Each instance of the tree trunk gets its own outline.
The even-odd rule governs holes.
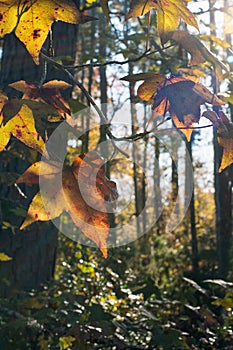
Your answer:
[[[218,267],[219,277],[223,278],[227,278],[230,266],[229,265],[230,252],[232,236],[232,165],[230,166],[221,173],[218,172],[220,160],[220,156],[222,152],[222,150],[217,141],[216,131],[214,131],[214,171],[215,193],[216,221],[216,235],[217,243],[218,263]],[[215,12],[213,9],[216,1],[209,0],[210,14],[210,22],[215,28]],[[218,82],[215,76],[213,76],[212,81],[215,94],[218,93]],[[216,35],[215,29],[211,29],[211,34]],[[214,107],[215,112],[218,112],[219,108],[218,106]],[[226,0],[224,5],[227,5]]]
[[[10,256],[12,260],[1,265],[0,274],[1,282],[1,295],[8,296],[10,292],[17,290],[25,290],[36,289],[43,283],[53,277],[54,273],[56,259],[57,237],[57,229],[49,222],[42,222],[34,223],[21,232],[18,228],[23,221],[23,217],[18,216],[17,208],[23,205],[26,210],[30,201],[38,188],[28,188],[28,186],[24,186],[27,198],[24,198],[14,186],[7,187],[6,183],[0,183],[1,211],[0,251],[4,252]],[[43,67],[36,66],[22,43],[16,38],[13,33],[4,37],[3,55],[1,65],[1,86],[10,97],[15,96],[20,97],[20,94],[6,85],[12,82],[22,80],[35,83],[40,81],[43,74]],[[77,36],[77,26],[67,24],[59,22],[53,26],[53,30],[54,34],[53,43],[56,55],[70,56],[74,60],[76,49],[75,41]],[[14,153],[10,153],[10,145],[0,155],[1,163],[0,172],[14,172],[20,175],[30,164],[27,160],[27,156],[23,157],[26,151],[24,145],[18,141],[13,140],[14,146]],[[46,80],[57,79],[62,79],[67,81],[66,77],[57,70],[49,66]],[[70,96],[71,90],[66,93],[66,98]],[[18,156],[12,156],[18,152]]]

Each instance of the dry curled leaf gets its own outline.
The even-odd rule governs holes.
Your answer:
[[[190,61],[189,65],[198,65],[206,62],[210,62],[215,67],[217,76],[220,78],[222,77],[222,71],[228,72],[229,70],[227,66],[220,61],[218,59],[197,37],[191,34],[184,30],[177,30],[171,31],[166,33],[166,41],[170,40],[174,40],[178,44],[182,46],[186,51],[190,53],[191,57],[191,61]]]
[[[61,164],[56,162],[39,162],[34,164],[26,170],[27,171],[18,178],[17,183],[27,182],[28,184],[37,183],[42,180],[45,188],[42,193],[37,193],[33,199],[29,207],[27,216],[21,227],[23,229],[30,224],[38,220],[45,221],[56,218],[64,211],[68,213],[77,227],[90,239],[99,247],[105,257],[107,257],[107,239],[109,231],[108,210],[108,202],[114,201],[117,197],[116,184],[105,176],[104,161],[95,151],[75,157],[72,167],[66,166],[62,168]]]

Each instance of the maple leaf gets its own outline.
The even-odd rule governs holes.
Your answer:
[[[226,167],[230,166],[233,162],[233,122],[232,124],[226,116],[225,116],[223,112],[219,112],[218,115],[221,121],[217,129],[218,139],[218,141],[219,145],[223,147],[223,153],[221,163],[219,168],[219,172],[222,172]]]
[[[165,76],[148,72],[150,73],[140,73],[132,75],[128,75],[120,79],[131,82],[136,82],[141,80],[145,81],[138,87],[137,94],[141,100],[148,101],[152,98],[156,91],[158,86],[161,82],[165,80]]]
[[[18,113],[24,104],[31,109],[35,123],[35,127],[39,135],[44,139],[46,139],[46,131],[51,127],[50,123],[65,121],[58,113],[56,109],[50,105],[41,101],[26,100],[24,99],[13,98],[7,101],[6,101],[2,109],[2,117],[3,115],[2,125],[4,125]]]
[[[181,77],[171,77],[159,85],[155,96],[153,108],[155,115],[158,114],[164,116],[167,111],[170,113],[175,124],[187,138],[189,142],[191,136],[190,127],[193,127],[193,124],[199,122],[200,116],[200,106],[205,103],[209,103],[213,105],[224,105],[224,102],[221,100],[203,85],[192,80]]]
[[[41,101],[45,102],[50,106],[51,106],[58,112],[62,119],[67,121],[68,123],[72,124],[71,111],[68,103],[62,96],[59,90],[67,89],[71,87],[71,85],[63,81],[56,80],[52,80],[43,84],[41,87],[39,87],[33,84],[28,83],[25,81],[20,81],[9,84],[10,86],[23,93],[23,99],[27,99],[37,101]]]
[[[38,56],[42,46],[45,41],[52,23],[57,20],[74,24],[79,23],[84,23],[94,18],[83,15],[71,0],[37,0],[33,1],[25,0],[23,1],[17,0],[0,1],[0,35],[3,36],[11,32],[15,29],[15,34],[24,44],[37,65],[39,62]]]
[[[105,257],[107,257],[107,239],[109,231],[109,226],[106,199],[111,202],[117,198],[116,184],[105,176],[104,165],[104,161],[97,153],[93,151],[75,158],[71,167],[67,166],[62,167],[60,163],[56,162],[38,162],[29,167],[24,174],[18,178],[17,183],[26,182],[30,184],[37,183],[42,179],[44,186],[43,193],[37,193],[33,199],[29,207],[27,216],[21,227],[23,229],[30,224],[38,220],[45,221],[56,218],[64,211],[68,213],[75,224],[81,231],[99,247]]]
[[[157,15],[157,24],[158,32],[160,36],[163,43],[167,42],[166,41],[166,33],[177,29],[179,25],[180,19],[181,19],[186,23],[198,29],[198,25],[194,16],[191,12],[187,9],[185,1],[181,0],[146,0],[132,0],[130,4],[130,9],[128,14],[127,19],[134,17],[138,17],[144,15],[152,9],[155,8]]]
[[[2,151],[8,143],[12,135],[28,146],[47,156],[45,148],[45,144],[42,138],[38,134],[37,130],[35,128],[35,124],[33,114],[30,108],[26,105],[22,105],[13,118],[11,118],[8,122],[3,125],[3,121],[4,119],[2,111],[0,117],[0,151]],[[0,96],[0,104],[6,102],[8,98],[2,98],[2,100]]]

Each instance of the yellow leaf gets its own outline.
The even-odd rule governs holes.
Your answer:
[[[41,153],[45,153],[45,145],[43,140],[38,134],[35,128],[35,124],[32,112],[26,105],[23,105],[19,112],[9,121],[5,125],[0,128],[1,141],[0,142],[0,151],[2,151],[9,141],[11,135],[15,136],[15,137],[28,146],[36,150]]]
[[[138,88],[137,93],[140,99],[145,101],[149,101],[152,98],[156,91],[158,86],[161,82],[165,80],[165,76],[154,73],[147,72],[149,73],[140,73],[126,76],[120,79],[123,80],[131,82],[136,82],[141,80],[145,80],[144,81]]]
[[[132,0],[130,4],[130,8],[129,12],[127,16],[127,19],[138,17],[142,16],[149,12],[152,8],[155,8],[155,2],[152,0],[147,0],[149,1],[143,0]]]
[[[127,19],[144,15],[148,12],[153,8],[155,8],[157,15],[157,26],[159,34],[163,43],[167,42],[166,37],[167,32],[176,30],[178,27],[181,18],[186,24],[193,26],[198,30],[198,25],[194,15],[190,12],[186,5],[185,1],[181,0],[159,0],[155,1],[151,0],[148,1],[144,0],[132,0],[130,5],[130,9],[128,14]]]
[[[3,37],[4,35],[9,33],[13,31],[17,24],[18,18],[19,7],[18,5],[19,1],[17,0],[10,0],[6,2],[1,1],[0,4],[0,36]]]
[[[40,192],[37,193],[34,197],[29,207],[28,211],[27,216],[20,228],[22,230],[26,227],[34,222],[39,221],[48,221],[57,217],[61,214],[64,209],[64,199],[63,194],[60,190],[60,189],[56,192],[56,196],[51,196],[50,192],[48,190],[48,196],[46,199],[45,195],[41,196]],[[51,192],[54,194],[54,191]]]
[[[233,162],[233,125],[223,113],[224,112],[220,112],[219,115],[221,121],[220,125],[217,130],[218,138],[218,142],[223,148],[223,153],[221,163],[219,170],[219,172],[222,172],[226,167],[230,166]]]
[[[39,176],[41,176],[45,179],[54,179],[55,175],[60,173],[61,172],[60,167],[60,163],[49,160],[49,162],[40,161],[33,164],[17,179],[16,183],[19,184],[19,183],[38,184],[39,182]]]
[[[65,350],[71,347],[73,342],[75,341],[75,338],[71,336],[67,336],[63,337],[60,337],[59,340],[60,350]]]
[[[0,252],[0,261],[9,261],[13,259],[6,254],[2,252]]]
[[[232,140],[227,143],[228,142],[225,142],[225,146],[223,152],[221,163],[219,170],[219,172],[223,172],[222,171],[233,163],[233,138]]]
[[[145,80],[143,84],[142,84],[138,87],[137,94],[141,100],[148,101],[153,97],[156,91],[159,84],[163,81],[164,81],[165,77],[161,75],[151,73],[148,73],[148,75]]]
[[[54,21],[59,20],[66,22],[75,24],[78,23],[82,23],[94,19],[83,15],[71,0],[38,0],[29,2],[25,1],[12,0],[5,2],[0,2],[1,9],[0,16],[0,35],[3,36],[9,33],[15,29],[15,34],[24,44],[34,60],[38,65],[39,61],[38,57],[42,46],[46,39],[50,28]]]

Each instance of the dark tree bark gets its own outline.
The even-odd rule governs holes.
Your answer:
[[[227,168],[221,173],[218,172],[222,150],[218,143],[216,131],[214,131],[214,172],[215,194],[216,222],[216,235],[217,243],[218,265],[218,269],[219,277],[223,278],[227,278],[228,274],[230,271],[230,253],[232,241],[232,171],[232,165]],[[215,24],[215,15],[214,6],[216,1],[212,0],[209,0],[210,16],[210,23],[212,23],[213,27],[210,34],[216,35]],[[212,81],[215,94],[218,92],[218,82],[215,76],[213,76]],[[214,109],[217,113],[219,109],[217,105]],[[227,1],[225,0],[225,6],[227,6]]]
[[[49,222],[43,222],[35,223],[31,225],[23,231],[17,229],[23,221],[23,217],[19,217],[13,210],[22,205],[26,208],[38,188],[34,188],[23,187],[28,198],[24,198],[14,186],[7,187],[3,182],[0,186],[1,209],[0,250],[8,254],[13,259],[1,265],[0,273],[1,285],[1,295],[7,296],[12,292],[16,290],[25,290],[36,289],[43,283],[53,277],[54,273],[56,259],[57,237],[57,229]],[[20,97],[20,94],[8,87],[8,84],[15,81],[24,80],[35,83],[40,82],[44,70],[43,66],[36,66],[22,43],[16,38],[14,34],[9,34],[4,38],[3,55],[1,65],[1,88],[7,93],[9,97],[15,96]],[[77,26],[72,25],[59,22],[53,26],[53,43],[56,55],[62,55],[70,58],[69,65],[74,62],[76,50]],[[14,139],[0,155],[0,172],[12,172],[20,174],[31,164],[27,161],[27,156],[24,157],[25,147],[19,142]],[[65,75],[52,67],[48,66],[48,72],[45,80],[58,79],[68,81]],[[13,157],[9,151],[11,148],[13,142],[15,152],[18,152],[18,157]],[[3,229],[5,222],[15,226],[14,232],[9,228]],[[71,89],[66,93],[65,97],[70,97]]]

